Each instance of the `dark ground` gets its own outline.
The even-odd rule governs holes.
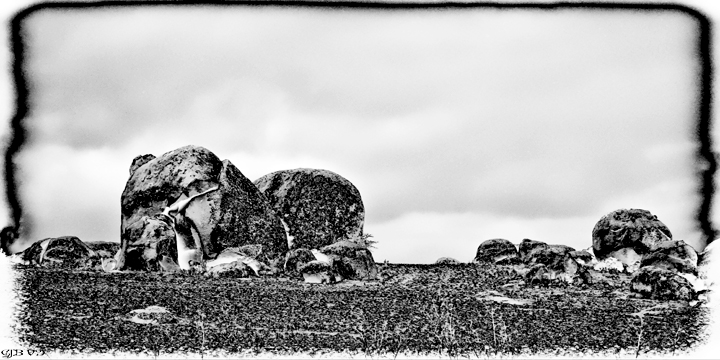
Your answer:
[[[629,297],[627,276],[612,275],[614,284],[588,288],[557,284],[536,289],[519,283],[522,277],[509,267],[470,264],[452,265],[422,265],[378,264],[383,280],[370,282],[346,282],[334,285],[316,285],[283,278],[212,279],[199,276],[144,273],[107,273],[17,268],[16,290],[23,300],[16,312],[17,337],[29,348],[53,352],[105,353],[115,351],[151,354],[184,353],[208,354],[217,349],[232,353],[252,351],[282,354],[341,352],[372,354],[436,354],[477,357],[529,353],[545,353],[563,349],[572,354],[577,352],[610,353],[625,351],[641,354],[651,351],[667,354],[688,352],[704,340],[708,318],[707,309],[678,301],[663,302]],[[153,305],[165,307],[171,314],[157,324],[139,324],[122,318],[129,312]],[[489,289],[509,298],[533,300],[532,304],[518,305],[480,299]]]

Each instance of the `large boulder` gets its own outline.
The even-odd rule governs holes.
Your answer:
[[[364,206],[359,192],[355,186],[343,177],[330,171],[317,169],[295,169],[274,172],[261,177],[254,182],[257,187],[268,199],[273,208],[282,219],[287,227],[288,237],[291,241],[290,248],[318,249],[344,239],[351,239],[363,236]]]
[[[593,282],[589,270],[577,262],[569,253],[566,248],[562,257],[556,257],[555,255],[563,252],[561,247],[555,248],[553,251],[551,246],[550,248],[542,249],[537,253],[548,252],[552,254],[551,261],[538,261],[530,263],[530,271],[525,274],[525,282],[531,285],[537,284],[546,285],[553,280],[558,280],[575,285],[588,284]]]
[[[516,264],[520,262],[517,249],[509,240],[496,238],[498,239],[490,239],[483,242],[479,245],[473,262],[478,263],[509,264]]]
[[[369,280],[376,279],[378,271],[371,252],[364,246],[351,241],[344,240],[324,247],[320,249],[321,253],[327,255],[331,260],[334,270],[342,279],[355,280]]]
[[[538,249],[542,249],[547,248],[548,244],[544,242],[528,239],[523,239],[518,247],[518,252],[521,262],[527,263],[529,259],[531,253],[538,250]]]
[[[631,291],[637,293],[642,297],[657,300],[682,300],[689,301],[693,300],[696,296],[693,286],[686,278],[672,271],[663,269],[653,266],[646,266],[639,269],[634,275],[631,281],[630,287]]]
[[[670,231],[657,217],[646,210],[638,209],[620,209],[603,216],[597,223],[592,231],[593,247],[594,253],[598,260],[606,259],[612,252],[624,248],[631,248],[638,254],[650,253],[658,245],[672,239],[672,235]]]
[[[64,236],[56,238],[47,238],[34,243],[23,251],[15,255],[15,262],[26,265],[33,265],[52,268],[75,269],[89,269],[98,267],[101,262],[96,252],[89,248],[85,243],[75,236]]]
[[[640,266],[651,266],[679,273],[698,275],[698,255],[694,248],[681,240],[674,240],[660,244],[650,253],[645,254],[642,258]]]
[[[570,247],[563,245],[548,245],[544,246],[538,246],[525,255],[525,263],[529,265],[539,264],[543,264],[552,270],[562,270],[563,268],[567,257],[574,262],[576,261],[569,255],[575,250]]]
[[[157,157],[145,156],[136,158],[121,198],[121,245],[116,257],[118,269],[156,268],[157,255],[167,255],[177,262],[177,254],[170,250],[158,251],[162,248],[169,249],[176,247],[173,240],[175,232],[167,218],[157,216],[166,208],[192,198],[182,212],[175,216],[181,220],[176,229],[183,238],[193,240],[202,245],[202,257],[212,259],[225,248],[250,244],[262,244],[267,255],[274,258],[287,252],[287,240],[283,226],[265,197],[233,164],[226,160],[222,161],[207,149],[195,146],[185,146]],[[144,251],[148,247],[156,247],[153,251]]]

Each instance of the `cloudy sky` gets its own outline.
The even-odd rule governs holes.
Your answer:
[[[374,254],[377,261],[429,263],[444,255],[468,262],[482,240],[500,237],[519,243],[523,237],[584,248],[590,246],[592,227],[605,213],[621,208],[649,209],[680,238],[699,248],[701,236],[693,218],[697,205],[693,130],[697,119],[699,62],[697,47],[698,28],[693,18],[675,12],[487,10],[435,11],[349,11],[270,7],[204,8],[142,8],[104,10],[42,11],[26,21],[31,112],[26,122],[33,136],[18,160],[25,212],[32,226],[28,241],[73,234],[85,240],[119,241],[120,199],[132,159],[139,154],[160,154],[188,144],[201,145],[235,164],[251,181],[276,170],[304,167],[329,169],[352,181],[360,191],[366,208],[365,230],[379,242]]]

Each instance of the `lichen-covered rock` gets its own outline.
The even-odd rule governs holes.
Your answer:
[[[252,275],[256,275],[252,268],[245,262],[241,260],[232,261],[224,263],[208,268],[207,270],[210,275],[214,277],[242,278],[246,278]]]
[[[563,245],[548,245],[544,246],[537,246],[527,253],[525,257],[527,265],[544,264],[551,270],[560,270],[564,269],[565,258],[570,257],[570,253],[575,250],[567,246]]]
[[[642,297],[657,300],[681,300],[690,301],[694,299],[696,295],[694,291],[693,286],[687,279],[671,271],[651,266],[646,266],[639,269],[634,275],[630,285],[631,291],[640,294]]]
[[[331,258],[334,271],[343,279],[354,280],[367,280],[376,279],[378,271],[371,252],[364,246],[351,241],[344,240],[321,248],[320,252]]]
[[[632,248],[640,255],[650,252],[661,243],[673,239],[670,231],[657,217],[646,210],[638,209],[621,209],[612,212],[602,217],[595,226],[592,232],[593,246],[594,253],[598,260],[604,259],[617,250],[624,248]]]
[[[660,244],[655,250],[650,253],[644,254],[639,266],[653,266],[670,271],[698,275],[698,256],[696,252],[692,247],[681,240],[674,240]]]
[[[120,246],[120,242],[100,241],[88,241],[84,242],[87,247],[96,252],[100,252],[101,251],[114,254],[119,250]]]
[[[588,270],[577,262],[573,257],[569,255],[569,251],[558,246],[554,251],[549,248],[541,248],[537,253],[550,251],[554,254],[556,252],[560,253],[564,252],[565,254],[561,260],[554,257],[548,264],[540,262],[533,263],[530,268],[530,271],[525,274],[526,283],[533,285],[535,284],[546,285],[553,280],[558,280],[575,285],[588,284],[592,283],[592,277]]]
[[[289,248],[299,248],[318,249],[344,239],[359,237],[363,234],[364,214],[364,206],[359,192],[353,184],[338,174],[326,170],[314,169],[296,169],[273,172],[258,179],[254,182],[257,187],[267,198],[274,209],[287,226],[289,237],[292,241]]]
[[[56,238],[47,238],[36,242],[17,255],[18,262],[27,265],[33,265],[52,268],[73,269],[86,269],[99,268],[100,264],[100,260],[96,252],[89,248],[85,243],[75,236],[64,236]]]
[[[302,275],[299,271],[303,266],[311,262],[317,260],[313,254],[310,250],[303,248],[296,248],[288,251],[285,261],[283,265],[283,270],[288,273],[300,276]]]
[[[585,250],[578,250],[576,251],[572,251],[568,254],[579,263],[586,266],[590,265],[593,261],[595,259],[593,255],[589,252]]]
[[[529,268],[531,269],[525,274],[525,282],[530,285],[546,285],[555,278],[555,274],[550,270],[543,264],[536,264]]]
[[[517,249],[509,240],[503,239],[490,239],[483,242],[479,245],[473,262],[478,263],[490,263],[502,265],[507,264],[516,264],[520,262]]]
[[[135,157],[132,162],[129,171],[129,175],[132,176],[135,171],[140,167],[150,161],[156,158],[154,155],[150,154],[145,154],[147,155],[140,155]]]
[[[518,248],[518,252],[520,259],[523,263],[528,263],[529,258],[531,253],[540,249],[547,248],[548,244],[544,242],[528,239],[523,239],[521,243],[519,244]]]
[[[154,243],[159,247],[171,248],[175,245],[168,241],[167,228],[147,219],[153,219],[167,207],[189,198],[194,197],[179,217],[185,220],[185,225],[178,227],[178,232],[186,239],[197,239],[203,248],[203,257],[212,258],[224,249],[249,244],[263,244],[265,253],[271,258],[284,254],[287,250],[287,239],[281,222],[263,194],[229,161],[222,161],[207,149],[195,146],[187,146],[166,153],[157,158],[143,157],[134,159],[136,168],[128,180],[121,198],[121,247],[116,258],[119,268],[142,269],[158,259],[134,259],[145,253],[142,242]],[[214,188],[218,189],[199,196],[194,196]],[[148,225],[154,227],[150,233],[145,230]],[[178,256],[170,251],[169,256]]]
[[[449,257],[442,257],[437,260],[436,260],[435,264],[439,264],[450,265],[460,264],[461,263],[457,260],[453,258]]]
[[[303,276],[305,282],[311,283],[326,284],[331,284],[337,282],[337,279],[333,270],[332,266],[326,262],[315,260],[302,266],[299,271]]]

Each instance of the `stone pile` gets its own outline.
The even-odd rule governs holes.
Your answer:
[[[169,272],[201,272],[209,276],[272,276],[284,274],[301,278],[319,266],[328,270],[323,282],[330,283],[346,279],[363,280],[377,278],[377,269],[369,248],[368,235],[363,233],[364,207],[358,190],[348,180],[330,171],[317,169],[301,169],[277,171],[251,182],[229,160],[222,160],[204,147],[186,146],[155,157],[151,154],[138,156],[132,161],[127,182],[121,197],[121,243],[94,243],[91,248],[75,237],[41,240],[13,258],[16,263],[39,266],[60,263],[69,268],[90,268],[107,271],[139,270]]]
[[[669,229],[647,210],[635,209],[620,209],[603,216],[592,231],[592,247],[578,251],[566,245],[553,245],[540,241],[524,239],[517,247],[506,239],[489,239],[479,245],[473,262],[515,266],[525,276],[525,283],[531,285],[546,285],[553,281],[561,281],[576,285],[611,282],[604,273],[626,274],[631,277],[630,290],[639,297],[664,300],[683,300],[692,301],[698,298],[698,294],[707,290],[704,268],[711,262],[702,259],[709,256],[711,248],[698,255],[694,248],[681,240],[673,240]]]

